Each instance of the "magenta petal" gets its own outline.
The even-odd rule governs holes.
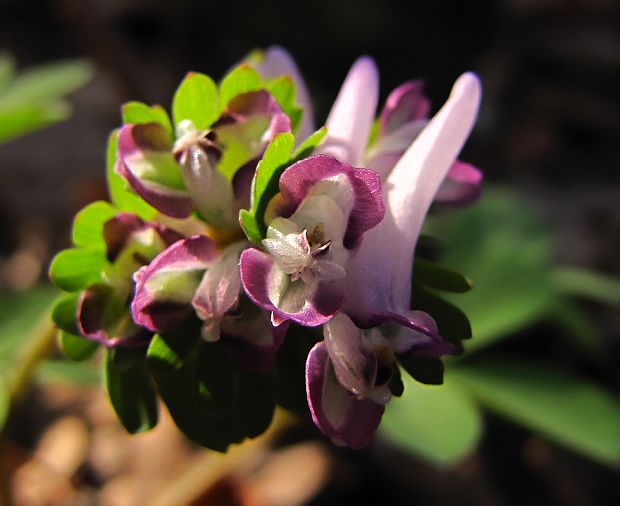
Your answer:
[[[319,283],[314,289],[308,288],[306,300],[301,301],[299,312],[291,312],[276,306],[270,296],[270,289],[275,292],[279,287],[272,286],[275,272],[278,268],[270,255],[255,248],[247,248],[240,256],[240,274],[243,287],[249,298],[258,306],[273,313],[272,320],[279,322],[290,320],[305,326],[317,326],[326,322],[339,310],[344,298],[343,292],[334,283]],[[286,302],[286,293],[282,299]]]
[[[123,346],[129,347],[144,346],[152,334],[134,325],[126,316],[127,310],[124,299],[120,299],[113,287],[102,284],[97,284],[89,287],[80,294],[76,312],[76,321],[78,329],[81,335],[106,347]],[[110,335],[107,327],[114,327],[122,335]],[[119,320],[127,320],[127,324],[122,328],[118,324]]]
[[[383,218],[385,211],[380,179],[374,171],[356,168],[341,162],[330,156],[322,155],[314,155],[292,165],[285,170],[280,178],[280,190],[282,194],[282,216],[290,216],[297,208],[315,185],[321,181],[340,174],[346,175],[354,193],[354,203],[349,215],[349,220],[343,243],[349,249],[355,247],[364,232],[376,226]]]
[[[125,125],[119,130],[118,139],[118,155],[116,171],[127,180],[133,189],[137,193],[147,202],[163,213],[176,218],[183,218],[189,216],[193,210],[193,201],[187,192],[180,189],[171,187],[148,180],[142,177],[135,171],[136,163],[142,163],[151,153],[160,153],[169,156],[173,160],[171,151],[172,147],[165,128],[158,124],[152,123],[141,125]]]
[[[188,238],[175,243],[161,253],[147,266],[140,269],[133,275],[136,282],[135,293],[131,306],[132,315],[135,322],[155,332],[168,330],[178,324],[191,310],[192,293],[180,298],[176,292],[154,294],[148,283],[157,275],[161,275],[167,271],[172,272],[187,272],[204,270],[215,257],[216,253],[214,244],[210,238],[201,235]],[[201,280],[198,276],[195,283],[196,288]]]
[[[470,204],[476,201],[480,197],[483,178],[482,172],[472,165],[457,160],[452,166],[441,186],[435,198],[435,202],[445,206],[462,206]]]
[[[320,342],[313,347],[308,356],[306,364],[306,389],[308,403],[314,423],[325,434],[331,437],[336,444],[343,444],[356,449],[366,446],[380,423],[385,407],[368,399],[358,399],[339,384],[334,373],[325,344]]]
[[[242,123],[252,117],[263,116],[270,118],[269,128],[257,141],[267,142],[280,133],[291,132],[289,116],[285,115],[279,105],[270,93],[265,90],[258,90],[258,91],[246,93],[235,97],[227,106],[224,116],[229,115],[236,120]]]
[[[427,119],[430,108],[430,101],[423,93],[424,82],[420,80],[415,80],[404,83],[392,91],[388,97],[379,118],[380,124],[380,137],[394,131],[406,123],[417,120]]]

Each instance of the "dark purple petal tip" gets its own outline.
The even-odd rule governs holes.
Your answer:
[[[326,435],[330,436],[335,443],[343,444],[356,449],[366,446],[380,423],[385,407],[368,399],[359,399],[344,389],[338,382],[334,373],[325,344],[321,341],[313,347],[308,356],[306,364],[306,385],[307,399],[313,420],[317,427]]]

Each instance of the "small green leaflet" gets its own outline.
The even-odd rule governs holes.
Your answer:
[[[172,140],[173,128],[167,113],[160,105],[149,106],[139,101],[133,101],[127,103],[122,106],[122,120],[124,124],[142,124],[154,122],[158,123],[164,127],[169,133]]]
[[[219,116],[217,87],[211,78],[204,74],[195,72],[189,72],[176,91],[173,98],[172,113],[175,125],[177,125],[184,120],[191,120],[198,130],[206,130]]]
[[[232,70],[222,79],[219,90],[219,112],[223,111],[229,102],[237,96],[244,93],[255,91],[261,88],[261,78],[257,71],[247,64],[241,64]]]

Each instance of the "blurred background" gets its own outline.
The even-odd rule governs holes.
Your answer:
[[[321,0],[305,3],[256,1],[248,4],[186,0],[40,0],[36,5],[18,0],[0,0],[0,48],[6,52],[0,67],[0,356],[8,387],[0,402],[7,420],[0,449],[3,501],[7,504],[353,504],[546,504],[587,505],[620,503],[617,471],[620,464],[620,282],[620,172],[617,165],[620,128],[620,4],[612,0],[395,1]],[[218,79],[252,49],[279,43],[293,53],[314,97],[317,125],[322,123],[353,60],[362,53],[375,57],[381,72],[381,103],[394,87],[410,78],[424,78],[434,111],[443,103],[456,77],[465,70],[478,72],[485,88],[479,121],[461,157],[485,171],[487,195],[472,209],[436,216],[428,226],[451,247],[444,261],[477,282],[472,293],[450,298],[470,316],[474,335],[463,357],[447,362],[446,387],[411,386],[412,394],[388,415],[386,426],[370,447],[357,453],[330,446],[309,423],[287,424],[267,442],[240,453],[235,462],[210,456],[185,442],[165,418],[151,434],[129,437],[120,429],[97,384],[97,363],[64,363],[52,349],[36,350],[44,310],[57,293],[44,282],[52,254],[69,245],[71,217],[88,202],[105,197],[105,147],[108,133],[120,124],[120,104],[133,99],[169,107],[175,88],[188,70],[202,71]],[[32,355],[46,360],[27,363]]]

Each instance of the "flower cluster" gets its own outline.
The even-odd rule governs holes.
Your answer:
[[[480,80],[470,72],[459,77],[446,103],[431,119],[422,81],[409,81],[390,93],[377,119],[378,75],[374,61],[367,57],[358,58],[346,78],[324,126],[316,132],[307,88],[291,56],[281,48],[275,47],[254,54],[224,77],[218,87],[206,74],[189,73],[174,95],[171,120],[161,107],[132,102],[123,107],[123,124],[110,138],[108,179],[113,204],[94,203],[77,215],[73,231],[74,248],[61,252],[51,265],[51,278],[69,293],[58,302],[53,316],[61,331],[60,342],[68,356],[85,359],[100,344],[107,349],[105,385],[120,419],[130,431],[145,430],[156,422],[155,396],[159,394],[182,431],[197,441],[216,450],[263,432],[277,403],[289,408],[286,391],[293,389],[304,366],[295,361],[294,347],[305,349],[305,397],[314,423],[335,442],[357,448],[366,445],[380,422],[386,403],[401,392],[400,367],[417,376],[411,359],[432,360],[458,350],[459,341],[442,335],[441,323],[412,299],[414,258],[424,219],[432,204],[445,207],[468,204],[478,198],[482,177],[477,168],[456,159],[476,119],[480,96]],[[432,269],[441,277],[442,269],[423,259],[419,270]]]

